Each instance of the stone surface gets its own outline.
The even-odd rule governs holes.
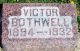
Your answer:
[[[28,4],[30,3],[26,4],[22,3],[24,4],[19,4],[15,3],[17,4],[3,4],[3,18],[2,27],[3,25],[2,30],[3,28],[2,35],[2,42],[4,50],[5,51],[74,51],[75,47],[76,47],[77,35],[77,28],[76,13],[76,6],[75,5],[67,4],[53,4],[47,3],[49,4],[36,3]],[[55,6],[59,7],[60,11],[60,15],[63,16],[71,16],[73,20],[72,21],[73,30],[74,36],[71,38],[45,38],[47,39],[43,38],[32,38],[18,39],[19,38],[15,39],[9,39],[8,36],[8,32],[9,34],[8,29],[8,23],[9,25],[8,18],[10,16],[14,16],[12,15],[17,16],[21,15],[21,10],[20,9],[24,6]]]

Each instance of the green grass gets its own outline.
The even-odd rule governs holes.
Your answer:
[[[59,3],[68,3],[66,2],[70,0],[0,0],[0,3],[54,3],[52,2]]]
[[[80,32],[80,16],[77,16],[78,28],[78,32]]]

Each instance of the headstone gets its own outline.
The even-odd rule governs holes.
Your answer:
[[[3,5],[3,18],[2,27],[3,25],[2,30],[3,28],[2,35],[2,42],[4,51],[74,51],[74,50],[76,46],[77,36],[77,23],[76,19],[77,21],[76,16],[76,7],[75,5],[67,4],[59,4],[43,3],[30,3],[32,4],[27,3],[23,4],[25,3],[21,3],[11,4],[6,3],[4,4]]]

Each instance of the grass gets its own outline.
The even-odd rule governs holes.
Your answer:
[[[59,3],[66,3],[70,0],[0,0],[0,3],[54,3],[52,2]]]

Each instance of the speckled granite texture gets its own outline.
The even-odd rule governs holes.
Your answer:
[[[76,14],[76,6],[75,5],[67,4],[53,4],[47,3],[49,4],[44,3],[46,4],[38,3],[34,3],[30,4],[32,3],[28,4],[30,3],[26,4],[28,3],[23,4],[25,3],[17,4],[18,3],[14,4],[9,4],[5,3],[4,5],[3,3],[3,16],[2,29],[3,29],[2,34],[2,42],[4,51],[74,51],[75,47],[76,47],[77,35],[77,29]],[[41,38],[35,38],[29,39],[31,38],[23,39],[9,39],[8,36],[8,23],[9,25],[8,18],[10,16],[14,16],[12,15],[17,16],[21,15],[21,10],[20,9],[24,6],[55,6],[59,7],[61,17],[62,16],[72,16],[72,20],[73,18],[72,22],[74,37],[72,38],[45,38],[47,39]]]

